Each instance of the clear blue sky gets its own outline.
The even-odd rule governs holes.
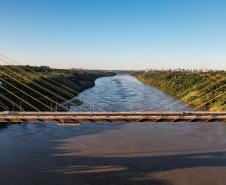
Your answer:
[[[59,68],[67,68],[74,67],[102,69],[134,69],[157,68],[203,68],[226,69],[226,0],[0,0],[0,53],[5,54],[23,64],[38,65],[48,65]]]

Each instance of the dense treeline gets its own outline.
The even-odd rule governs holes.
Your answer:
[[[6,66],[0,66],[0,111],[7,110],[14,110],[16,111],[22,109],[26,111],[37,111],[37,109],[41,111],[60,110],[64,109],[58,105],[66,100],[70,99],[75,96],[80,92],[95,85],[95,80],[100,77],[114,75],[114,73],[102,71],[95,70],[63,69],[54,69],[44,66],[39,67],[27,66]]]
[[[226,94],[224,94],[226,87],[226,71],[208,71],[204,72],[200,71],[190,71],[184,70],[176,71],[166,70],[168,71],[158,70],[153,71],[139,72],[135,73],[136,77],[141,81],[145,83],[153,86],[171,95],[179,98],[183,101],[190,104],[195,107],[200,106],[199,110],[222,111],[226,111]],[[218,97],[215,99],[213,98]]]

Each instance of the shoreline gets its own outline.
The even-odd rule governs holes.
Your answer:
[[[95,79],[106,76],[114,76],[116,73],[110,72],[97,70],[63,69],[54,69],[44,66],[39,67],[27,66],[1,66],[0,70],[3,71],[0,75],[2,84],[1,87],[2,93],[0,97],[1,106],[0,107],[0,111],[44,111],[63,110],[67,109],[60,105],[60,104],[70,99],[76,97],[80,93],[85,90],[94,86],[95,86]]]
[[[179,71],[151,71],[149,72],[139,72],[133,74],[137,79],[147,85],[150,85],[173,97],[178,99],[183,102],[195,108],[198,107],[197,111],[198,110],[209,111],[226,111],[226,106],[224,102],[224,96],[222,96],[218,99],[213,99],[216,96],[221,94],[224,90],[223,83],[224,85],[226,81],[223,77],[223,81],[221,76],[225,77],[226,73],[225,71],[215,72],[201,72]],[[212,99],[214,100],[210,101]]]

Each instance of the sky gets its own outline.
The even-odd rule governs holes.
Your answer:
[[[165,69],[174,68],[197,69],[221,69],[226,70],[226,0],[0,0],[0,53],[12,58],[21,64],[36,65],[45,65],[57,68],[113,69],[131,69],[135,70],[146,69]]]

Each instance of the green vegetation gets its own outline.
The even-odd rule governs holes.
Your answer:
[[[78,95],[78,93],[82,91],[95,85],[95,80],[100,77],[106,76],[110,76],[115,75],[114,73],[102,71],[92,70],[86,70],[72,69],[68,70],[64,69],[54,69],[44,66],[39,67],[27,66],[4,66],[0,66],[0,111],[2,111],[6,109],[11,110],[20,110],[21,108],[26,111],[36,111],[35,107],[36,108],[41,111],[50,111],[52,107],[52,109],[62,110],[62,107],[57,106],[57,104],[61,103]]]
[[[154,71],[140,72],[135,73],[136,77],[141,81],[145,83],[153,86],[172,96],[177,97],[183,101],[195,107],[200,106],[198,110],[222,111],[226,111],[226,94],[222,94],[226,91],[226,71],[209,71],[205,72],[197,71],[189,71],[185,70],[175,71],[167,70],[169,71],[164,71],[152,70]],[[213,98],[219,96],[219,97],[215,99]]]

